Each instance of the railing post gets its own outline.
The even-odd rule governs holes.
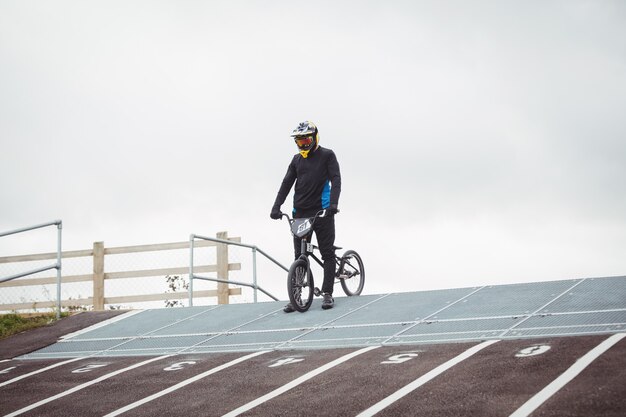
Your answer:
[[[228,269],[228,245],[220,243],[216,246],[217,269],[217,275],[218,279],[227,280],[229,274]],[[229,286],[225,283],[218,282],[217,290],[218,300],[218,304],[229,304]],[[228,240],[228,232],[219,232],[216,235],[217,239]]]
[[[57,275],[57,308],[56,315],[57,321],[61,316],[61,309],[62,305],[61,300],[61,291],[62,269],[62,222],[63,221],[59,220],[56,222],[57,226],[57,263],[56,267]]]
[[[94,310],[99,311],[104,310],[104,242],[94,242],[93,245],[93,306]]]
[[[190,255],[189,278],[189,284],[188,289],[189,299],[188,304],[189,302],[189,307],[193,307],[193,287],[194,265],[194,245],[195,237],[192,233],[190,236],[190,241],[189,245],[190,251]]]
[[[253,289],[254,287],[253,295],[253,299],[254,303],[257,303],[257,290],[258,286],[257,281],[256,254],[257,250],[256,246],[252,248],[253,266]]]

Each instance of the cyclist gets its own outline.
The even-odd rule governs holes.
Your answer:
[[[329,309],[334,306],[333,291],[336,265],[334,248],[335,232],[334,216],[338,211],[338,202],[341,189],[341,178],[339,165],[336,156],[332,150],[319,146],[319,130],[311,121],[304,121],[298,125],[291,135],[294,139],[300,152],[293,157],[277,194],[270,216],[273,219],[281,219],[281,207],[295,182],[293,208],[293,218],[313,217],[317,212],[323,209],[327,209],[327,216],[318,218],[315,222],[313,227],[317,240],[324,266],[324,277],[322,289],[323,295],[322,309]],[[295,258],[300,257],[301,238],[294,237]],[[291,304],[287,304],[283,310],[288,313],[295,311]]]

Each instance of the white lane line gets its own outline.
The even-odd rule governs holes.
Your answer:
[[[258,320],[260,320],[266,317],[281,311],[281,308],[262,315],[256,318],[244,323],[231,328],[231,329],[224,331],[217,332],[206,339],[202,340],[202,341],[190,346],[180,349],[177,353],[178,354],[188,353],[189,350],[198,346],[201,346],[209,341],[217,338],[221,336],[232,332],[236,332],[236,328],[237,329],[250,324]]]
[[[140,313],[144,310],[132,310],[122,314],[94,324],[85,328],[67,334],[60,337],[60,340],[64,340],[69,339],[74,337],[108,325],[125,319]]]
[[[406,327],[400,331],[384,340],[381,345],[386,345],[390,343],[390,341],[415,327],[420,324],[427,321],[430,318],[435,316],[441,312],[457,304],[477,293],[488,286],[483,286],[478,288],[455,301],[445,306],[421,319],[417,320],[411,325]]]
[[[519,327],[522,324],[533,317],[537,317],[535,316],[551,304],[570,292],[576,287],[586,281],[585,277],[561,293],[529,315],[524,318],[510,327],[499,335],[499,337],[505,337],[506,334],[510,332],[514,329]]]
[[[13,383],[23,379],[46,371],[66,364],[80,360],[85,359],[83,356],[78,358],[74,358],[66,361],[60,362],[44,368],[25,374],[4,382],[0,383],[0,387],[2,387]]]
[[[275,347],[276,350],[284,349],[285,344],[289,350],[290,347],[289,344],[296,341],[301,338],[317,330],[329,328],[334,328],[334,326],[330,326],[330,324],[335,322],[354,313],[371,305],[391,295],[391,293],[379,297],[346,313],[340,315],[324,323],[314,327],[302,328],[304,332],[288,340],[282,342]]]
[[[357,417],[361,417],[372,416],[384,409],[421,386],[433,379],[442,373],[485,348],[499,341],[497,340],[490,340],[474,346],[457,356],[440,365],[397,391],[389,396],[383,399],[369,408],[360,413]]]
[[[241,357],[227,363],[211,369],[179,383],[152,395],[151,395],[105,415],[104,417],[110,417],[117,416],[165,395],[170,393],[217,372],[245,361],[259,355],[270,352],[270,350],[264,350]]]
[[[16,411],[3,417],[13,417],[24,413],[53,401],[81,390],[88,387],[125,372],[142,366],[171,356],[172,355],[165,355],[159,357],[153,358],[107,374],[88,382],[82,384],[53,396],[45,399]]]
[[[626,337],[626,333],[617,333],[606,339],[578,360],[562,374],[531,398],[518,409],[509,417],[523,417],[528,416],[559,390],[568,383],[581,372],[597,358],[622,339]]]
[[[256,399],[222,416],[223,417],[232,417],[237,416],[270,400],[290,390],[295,387],[320,374],[359,355],[380,347],[381,346],[371,346],[353,352],[343,356],[320,367],[272,391],[267,394]]]

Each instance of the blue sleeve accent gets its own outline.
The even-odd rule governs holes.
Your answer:
[[[321,200],[323,209],[327,209],[330,205],[330,197],[331,185],[330,181],[327,181],[323,188]]]

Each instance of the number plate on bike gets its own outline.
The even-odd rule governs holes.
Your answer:
[[[292,233],[298,237],[302,237],[306,235],[310,231],[312,226],[311,222],[309,218],[304,218],[302,219],[295,219],[291,225]]]

